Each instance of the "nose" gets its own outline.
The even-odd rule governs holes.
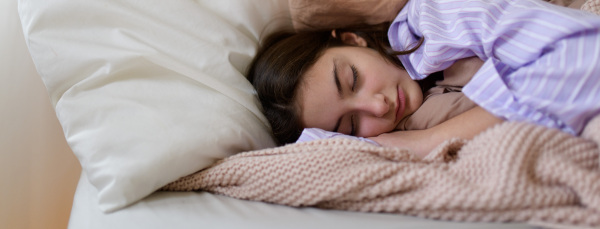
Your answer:
[[[374,94],[374,95],[366,97],[361,98],[357,98],[355,105],[355,109],[360,112],[364,112],[372,115],[376,117],[382,117],[387,114],[390,109],[389,103],[386,98],[383,94]]]

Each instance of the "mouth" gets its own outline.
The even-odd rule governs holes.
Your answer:
[[[401,87],[398,87],[398,91],[397,89],[398,94],[396,104],[396,123],[397,123],[402,119],[405,109],[406,101],[405,95]]]

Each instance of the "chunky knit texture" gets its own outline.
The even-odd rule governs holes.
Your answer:
[[[556,130],[524,123],[509,122],[498,125],[482,133],[470,141],[450,140],[439,146],[424,160],[418,160],[406,149],[379,147],[360,141],[338,138],[293,144],[281,147],[242,153],[220,161],[210,168],[180,179],[162,188],[167,191],[190,191],[203,190],[242,199],[260,201],[299,207],[303,206],[371,212],[392,212],[436,219],[461,221],[510,222],[530,221],[600,227],[600,171],[599,166],[600,116],[589,123],[581,137],[576,137]]]
[[[595,14],[600,15],[600,0],[588,0],[581,6],[581,10],[587,11]]]

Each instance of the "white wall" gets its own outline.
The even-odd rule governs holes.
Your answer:
[[[67,145],[43,84],[33,65],[24,40],[17,11],[17,0],[0,0],[0,228],[49,228],[66,228],[76,185],[81,169],[78,162]]]

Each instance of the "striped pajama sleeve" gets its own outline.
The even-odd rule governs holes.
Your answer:
[[[538,0],[410,0],[391,25],[388,35],[393,49],[404,50],[411,48],[422,36],[426,40],[416,52],[399,57],[413,79],[421,79],[434,72],[440,71],[452,65],[455,60],[476,56],[483,60],[484,64],[463,89],[463,93],[480,106],[497,116],[512,121],[525,121],[559,129],[572,134],[579,134],[587,122],[596,115],[600,115],[600,16],[554,5]]]

